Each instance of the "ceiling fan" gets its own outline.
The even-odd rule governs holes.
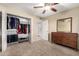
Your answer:
[[[44,5],[42,6],[40,5],[32,7],[35,8],[43,8],[49,6],[50,8],[53,12],[57,12],[57,11],[53,6],[57,5],[59,3],[44,3]],[[44,9],[42,13],[43,14],[47,13],[46,12],[46,9]]]

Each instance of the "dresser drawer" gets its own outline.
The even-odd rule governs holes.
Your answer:
[[[51,37],[52,35],[52,41],[55,43],[61,44],[62,45],[69,46],[69,47],[77,49],[77,42],[78,34],[76,33],[70,33],[58,32],[54,32],[53,34],[53,31]]]

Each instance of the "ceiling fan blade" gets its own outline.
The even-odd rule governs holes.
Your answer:
[[[58,3],[52,3],[51,5],[53,6],[54,5],[60,4]]]
[[[35,6],[32,8],[43,8],[43,6]]]
[[[54,8],[51,8],[52,11],[56,12],[58,11]]]
[[[45,14],[46,10],[45,10],[41,13],[44,14]]]

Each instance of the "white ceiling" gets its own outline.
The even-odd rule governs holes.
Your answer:
[[[79,3],[59,3],[59,4],[54,6],[57,10],[57,12],[54,12],[49,9],[51,8],[47,8],[45,9],[47,10],[45,14],[42,14],[42,12],[45,8],[41,8],[35,9],[32,7],[39,4],[40,3],[4,3],[0,5],[8,6],[15,7],[23,9],[29,13],[40,17],[44,17],[48,16],[53,15],[60,12],[71,9],[79,6]]]

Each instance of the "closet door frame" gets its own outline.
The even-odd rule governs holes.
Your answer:
[[[29,42],[31,42],[31,18],[28,18],[16,15],[8,13],[7,12],[7,16],[13,16],[18,18],[22,18],[28,20],[28,24],[30,24],[30,34],[28,33],[30,37],[29,38]]]
[[[0,10],[0,51],[2,51],[2,12]]]

